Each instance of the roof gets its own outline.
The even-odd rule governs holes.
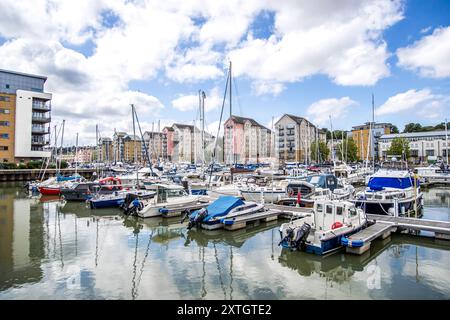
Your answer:
[[[373,125],[373,122],[366,122],[365,124],[361,125],[354,126],[353,125],[352,130],[359,130],[367,128],[369,128],[372,123]],[[386,127],[390,127],[394,126],[390,123],[379,123],[375,122],[374,127],[374,128],[378,128],[382,127],[382,128]]]
[[[31,77],[40,79],[45,80],[47,80],[47,77],[38,75],[31,74],[25,73],[14,71],[2,69],[0,69],[0,73],[7,73],[17,75]]]
[[[386,134],[381,136],[380,139],[392,139],[401,137],[406,138],[411,138],[426,137],[437,136],[441,136],[445,137],[445,130],[440,130],[436,131],[418,132],[405,133],[391,134]]]
[[[135,135],[127,135],[123,138],[128,139],[135,141],[141,141],[141,138]]]
[[[289,117],[293,120],[298,124],[301,124],[302,121],[305,121],[309,123],[313,126],[315,125],[310,121],[307,119],[303,117],[297,116],[290,114],[284,114],[280,119],[284,117],[284,116],[288,116]],[[277,123],[279,121],[278,119]]]
[[[108,137],[102,137],[101,140],[104,141],[112,141],[112,139]]]
[[[263,128],[269,131],[271,131],[271,130],[260,124],[256,121],[254,119],[243,117],[233,115],[228,119],[227,118],[226,122],[230,120],[230,119],[234,121],[232,122],[243,124],[247,121],[249,121],[253,126],[257,126],[261,128]]]
[[[164,131],[164,129],[168,131],[173,131],[175,130],[171,127],[166,126],[166,127],[163,128]]]
[[[192,131],[193,131],[193,125],[181,124],[175,123],[171,126],[173,127],[175,126],[179,128],[180,129],[188,129]]]

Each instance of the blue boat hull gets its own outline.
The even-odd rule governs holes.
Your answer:
[[[191,189],[191,194],[194,195],[207,195],[207,190],[205,189]]]
[[[120,205],[123,201],[123,199],[109,199],[107,200],[91,200],[90,202],[90,206],[92,209],[105,208],[115,207],[119,207]]]
[[[329,239],[325,241],[321,241],[321,247],[310,244],[306,244],[305,252],[320,255],[324,255],[335,251],[343,247],[342,242],[342,238],[347,237],[361,230],[363,228],[358,228],[333,238]],[[281,243],[283,248],[294,249],[289,246],[287,240]]]

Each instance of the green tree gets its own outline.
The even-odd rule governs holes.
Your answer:
[[[397,156],[402,156],[402,158],[404,158],[408,159],[410,155],[410,150],[408,141],[404,138],[400,137],[393,139],[390,147],[387,152],[388,155]]]
[[[340,159],[348,161],[353,162],[358,160],[357,152],[358,152],[356,143],[355,142],[352,138],[346,138],[343,143],[338,144],[337,149],[337,154]],[[341,151],[343,150],[344,152]],[[343,156],[344,153],[344,158]]]
[[[418,132],[422,131],[422,127],[421,124],[417,123],[409,123],[407,124],[406,124],[404,129],[403,132],[405,133],[414,132]]]
[[[394,134],[400,133],[399,132],[398,127],[394,125],[393,125],[391,129],[391,133]]]
[[[319,141],[318,143],[316,142],[311,143],[310,149],[311,153],[311,159],[314,161],[319,162],[323,161],[327,159],[330,152],[325,142],[323,141]],[[319,147],[319,159],[317,159],[317,144]]]

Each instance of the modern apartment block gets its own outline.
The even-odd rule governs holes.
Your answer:
[[[284,114],[275,124],[276,136],[275,135],[276,154],[280,163],[289,162],[305,162],[310,159],[311,149],[311,144],[318,139],[323,141],[326,140],[326,135],[313,124],[305,118],[288,114]]]
[[[137,136],[133,135],[127,135],[123,138],[124,146],[124,161],[129,163],[142,162],[145,160],[145,151],[143,147],[143,142],[141,138]]]
[[[163,132],[157,132],[147,131],[143,133],[144,140],[148,149],[149,156],[152,160],[167,159],[167,134]]]
[[[113,136],[113,161],[116,162],[124,162],[125,160],[124,139],[127,135],[127,133],[125,132],[115,132]]]
[[[446,140],[445,130],[441,131],[419,132],[392,134],[386,134],[381,136],[378,141],[379,147],[379,155],[380,159],[387,159],[387,153],[394,138],[404,138],[409,142],[410,152],[410,157],[418,160],[425,161],[433,157],[441,157],[445,160],[450,149],[450,136],[447,143]]]
[[[243,163],[255,163],[268,161],[271,156],[272,132],[267,128],[263,126],[253,119],[233,115],[224,122],[224,159],[226,164]]]
[[[106,163],[113,162],[114,159],[113,154],[113,142],[111,138],[107,137],[102,137],[101,140],[101,161]]]
[[[372,160],[374,156],[377,157],[379,153],[378,140],[381,136],[386,134],[390,134],[393,127],[392,123],[378,123],[368,122],[364,124],[352,127],[351,136],[355,142],[357,146],[358,150],[358,157],[360,160],[364,160],[368,158]],[[369,146],[369,137],[371,137],[370,141],[371,141]],[[372,131],[373,135],[369,132]]]
[[[50,156],[50,152],[44,150],[45,146],[49,144],[49,139],[51,116],[51,104],[52,94],[44,92],[44,85],[47,78],[43,76],[34,75],[0,69],[0,162],[25,162],[31,160],[39,159]]]

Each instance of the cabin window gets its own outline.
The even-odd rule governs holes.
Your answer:
[[[352,217],[356,216],[357,214],[356,208],[352,207],[353,208],[349,208],[349,216]]]
[[[322,204],[317,204],[317,212],[323,213],[321,212],[323,212],[323,208]]]
[[[343,213],[343,207],[337,206],[336,209],[336,214],[338,215],[342,215]]]
[[[327,205],[326,208],[326,213],[328,214],[332,214],[333,209],[331,205]]]

